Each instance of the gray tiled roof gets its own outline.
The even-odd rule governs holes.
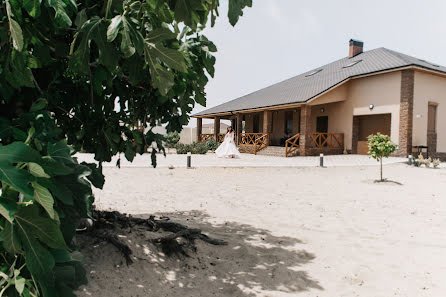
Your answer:
[[[409,66],[416,66],[446,73],[446,67],[436,65],[426,61],[400,53],[384,48],[373,49],[375,50],[366,51],[351,58],[347,57],[275,84],[241,97],[203,111],[192,116],[199,116],[236,111],[294,103],[306,102],[321,93],[352,77],[398,68]],[[344,67],[355,61],[361,61],[350,67]],[[308,75],[319,69],[323,70],[313,75]]]

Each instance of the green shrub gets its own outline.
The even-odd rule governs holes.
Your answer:
[[[214,139],[213,138],[207,141],[207,145],[209,149],[209,150],[214,151],[219,147],[220,143],[219,143]]]
[[[432,164],[434,168],[438,168],[441,163],[440,159],[436,158],[438,159],[434,159],[432,162]]]
[[[432,158],[425,159],[422,153],[420,153],[414,163],[415,166],[417,167],[421,167],[423,164],[426,168],[430,167],[431,159]]]
[[[375,134],[377,135],[368,135],[368,147],[369,149],[368,154],[373,158],[380,162],[380,181],[383,181],[382,166],[382,158],[386,158],[390,156],[390,154],[396,151],[397,145],[393,143],[388,135],[384,135],[380,133]]]
[[[208,143],[201,143],[195,142],[191,144],[182,144],[180,143],[176,145],[176,148],[177,154],[186,154],[189,152],[191,152],[193,154],[205,154],[208,152],[209,148],[207,144]]]
[[[201,142],[203,143],[194,142],[192,145],[192,154],[205,154],[209,151],[209,147],[207,143]]]
[[[175,131],[176,132],[170,132],[166,135],[165,139],[166,147],[169,148],[175,148],[178,143],[180,139],[180,135],[179,133]]]
[[[178,143],[176,146],[176,150],[177,154],[187,154],[188,151],[190,151],[190,145],[186,144]]]

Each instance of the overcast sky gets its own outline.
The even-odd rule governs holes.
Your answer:
[[[207,85],[207,107],[211,107],[239,97],[348,55],[348,42],[351,37],[364,41],[364,51],[380,47],[384,47],[446,66],[446,20],[443,16],[446,11],[446,0],[358,0],[354,1],[344,0],[253,0],[253,7],[246,9],[244,15],[235,27],[230,26],[227,17],[227,0],[221,0],[222,8],[216,26],[205,30],[205,35],[216,44],[218,48],[215,77]],[[206,109],[201,106],[196,106],[194,113]],[[190,126],[196,126],[196,119],[191,119]]]

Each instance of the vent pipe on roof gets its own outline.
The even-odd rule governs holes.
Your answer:
[[[363,52],[363,47],[364,43],[363,42],[358,40],[350,39],[349,44],[349,57],[353,57]]]

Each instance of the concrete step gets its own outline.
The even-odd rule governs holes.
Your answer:
[[[276,156],[281,157],[285,157],[285,147],[275,146],[269,146],[264,149],[258,152],[257,151],[257,155]]]

